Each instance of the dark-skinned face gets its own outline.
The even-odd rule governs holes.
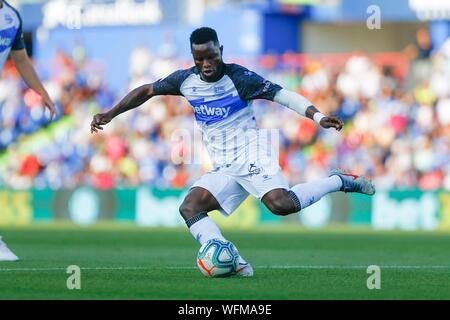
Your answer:
[[[199,71],[203,80],[209,82],[213,82],[219,80],[222,71],[223,65],[222,57],[223,47],[216,44],[212,41],[204,44],[192,44],[191,49],[195,64]]]

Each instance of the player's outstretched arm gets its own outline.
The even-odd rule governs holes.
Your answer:
[[[306,109],[305,115],[309,118],[318,123],[324,128],[335,128],[339,132],[342,128],[344,124],[339,118],[332,116],[326,116],[321,113],[315,106],[311,105]]]
[[[110,122],[113,118],[122,113],[137,107],[145,102],[155,95],[153,91],[153,84],[147,84],[137,88],[133,90],[129,93],[116,105],[105,113],[99,113],[94,116],[91,125],[91,133],[96,132],[99,130],[103,130],[103,126]]]
[[[332,116],[326,116],[321,113],[310,101],[301,95],[291,91],[285,89],[281,89],[276,93],[273,101],[285,106],[293,110],[299,114],[307,117],[311,119],[319,124],[324,128],[334,128],[338,131],[342,130],[343,125],[342,121],[336,117]]]
[[[28,86],[39,94],[45,107],[49,109],[50,113],[48,121],[49,120],[50,122],[56,113],[56,109],[54,104],[43,85],[39,79],[34,68],[30,59],[29,58],[25,49],[18,50],[11,50],[11,57],[13,60],[15,65],[21,76]]]

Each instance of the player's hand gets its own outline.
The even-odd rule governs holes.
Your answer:
[[[99,132],[96,130],[103,130],[102,126],[103,126],[110,122],[112,119],[111,115],[107,112],[105,113],[100,113],[95,115],[91,123],[91,133],[95,132]]]
[[[47,95],[45,94],[41,96],[41,98],[44,106],[44,110],[45,112],[45,108],[48,108],[50,112],[50,114],[48,120],[50,122],[56,114],[56,109],[54,104],[50,97]]]
[[[320,120],[320,125],[324,128],[334,128],[338,131],[340,131],[342,128],[344,124],[341,120],[336,117],[332,116],[326,116]]]

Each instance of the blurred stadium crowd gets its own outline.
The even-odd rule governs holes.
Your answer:
[[[381,60],[362,53],[349,54],[335,63],[331,54],[325,58],[304,55],[264,56],[251,65],[246,61],[241,63],[272,81],[306,96],[325,114],[336,114],[346,123],[342,132],[319,129],[313,122],[271,102],[259,100],[254,103],[255,114],[262,128],[280,128],[280,164],[290,183],[294,184],[326,176],[330,168],[339,167],[372,177],[377,188],[419,188],[425,190],[450,189],[450,40],[438,51],[432,52],[415,48],[409,48],[397,56],[403,56],[408,66],[405,70],[395,67],[397,61]],[[143,48],[136,48],[129,61],[130,80],[127,88],[120,92],[112,92],[106,85],[99,65],[85,56],[82,47],[71,53],[60,52],[55,56],[49,78],[44,82],[59,109],[59,115],[54,123],[48,125],[38,96],[25,86],[10,62],[5,67],[3,79],[0,83],[0,185],[15,188],[69,188],[81,185],[90,185],[98,188],[129,187],[147,185],[163,188],[180,188],[188,186],[209,169],[207,154],[202,148],[198,163],[173,164],[172,154],[185,155],[193,151],[180,140],[173,137],[174,131],[180,129],[195,130],[192,110],[184,99],[176,97],[155,97],[140,107],[119,116],[99,134],[91,134],[89,125],[95,113],[107,110],[130,90],[142,84],[154,81],[179,68],[189,67],[192,61],[179,61],[170,54],[158,56]]]

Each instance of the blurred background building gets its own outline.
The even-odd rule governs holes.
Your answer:
[[[207,155],[201,147],[195,148],[197,162],[175,163],[170,159],[175,154],[190,155],[195,149],[173,135],[178,129],[196,130],[191,109],[185,100],[174,97],[154,98],[139,108],[118,117],[100,134],[90,135],[89,125],[93,114],[108,109],[134,87],[157,80],[177,69],[192,66],[188,37],[195,27],[210,26],[215,28],[224,47],[224,61],[243,64],[276,83],[305,95],[325,113],[339,116],[347,123],[342,133],[320,129],[311,121],[295,115],[289,110],[266,101],[257,101],[254,108],[262,128],[280,128],[280,164],[290,183],[294,184],[326,176],[330,168],[341,167],[370,176],[381,193],[370,205],[373,210],[369,217],[351,208],[340,214],[331,202],[316,210],[334,213],[323,219],[342,221],[351,216],[354,221],[375,223],[374,212],[380,208],[378,217],[397,208],[389,203],[393,192],[420,192],[411,197],[438,221],[450,221],[442,196],[433,197],[432,204],[421,199],[423,192],[450,191],[450,0],[256,0],[252,1],[188,0],[135,0],[99,1],[75,0],[31,1],[11,1],[21,12],[27,49],[59,110],[58,120],[48,125],[37,95],[25,87],[10,61],[5,67],[0,85],[0,186],[14,190],[32,190],[39,193],[48,190],[74,190],[86,186],[96,190],[138,189],[145,187],[183,191],[210,168]],[[55,206],[30,203],[33,209],[51,216]],[[132,209],[120,208],[120,212],[133,211],[139,217],[139,202]],[[62,215],[69,215],[70,206],[62,204]],[[194,145],[202,146],[198,138]]]

